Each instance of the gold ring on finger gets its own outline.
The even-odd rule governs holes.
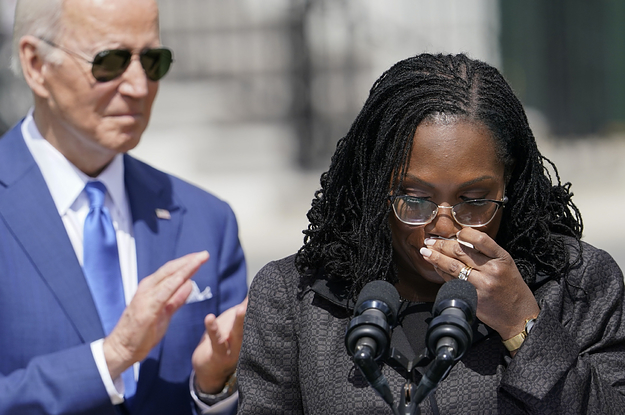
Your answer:
[[[460,271],[459,276],[458,274],[458,279],[466,281],[468,278],[473,268],[467,265],[465,265]]]

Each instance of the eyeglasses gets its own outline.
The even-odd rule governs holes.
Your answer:
[[[451,209],[454,220],[460,225],[466,227],[478,227],[486,225],[491,222],[500,207],[504,206],[509,201],[505,195],[502,200],[478,199],[473,199],[464,201],[451,206],[441,206],[428,199],[406,195],[392,195],[388,197],[391,199],[394,212],[397,218],[402,222],[409,225],[425,225],[432,222],[437,215],[439,209]]]
[[[117,49],[105,50],[97,53],[92,61],[78,53],[70,50],[44,38],[39,39],[53,47],[84,60],[88,63],[92,64],[92,73],[95,79],[99,82],[108,82],[122,75],[130,64],[133,52],[127,49]],[[146,48],[139,53],[139,59],[148,79],[153,81],[157,81],[164,77],[168,71],[173,61],[173,55],[171,50],[167,48]]]

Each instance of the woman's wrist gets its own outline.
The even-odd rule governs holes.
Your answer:
[[[515,335],[510,337],[506,339],[502,339],[504,346],[511,352],[516,352],[521,346],[524,342],[532,328],[536,320],[537,316],[525,319],[525,323],[523,329]]]

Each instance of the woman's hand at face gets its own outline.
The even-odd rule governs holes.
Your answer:
[[[459,240],[473,245],[474,249],[462,244],[455,240],[433,239],[426,239],[426,248],[420,250],[425,259],[434,266],[441,277],[446,280],[456,279],[465,265],[473,268],[467,280],[475,286],[478,294],[477,318],[498,332],[504,341],[523,331],[527,319],[538,316],[540,309],[530,289],[524,281],[511,256],[485,233],[472,228],[463,228],[457,235]]]

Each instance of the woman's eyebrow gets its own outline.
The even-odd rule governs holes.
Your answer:
[[[485,175],[471,180],[460,185],[460,188],[464,188],[483,181],[492,180],[497,180],[497,178],[493,176],[489,175]]]
[[[407,172],[405,179],[408,179],[408,184],[417,183],[430,188],[434,188],[437,187],[433,184],[408,173]],[[497,178],[493,176],[489,175],[484,175],[461,184],[459,187],[462,188],[468,187],[476,183],[489,180],[496,180]],[[404,183],[407,181],[404,179]]]
[[[411,174],[407,173],[403,181],[405,184],[408,178],[408,184],[413,184],[411,183],[415,182],[429,188],[435,188],[435,185],[419,178],[418,177]]]

